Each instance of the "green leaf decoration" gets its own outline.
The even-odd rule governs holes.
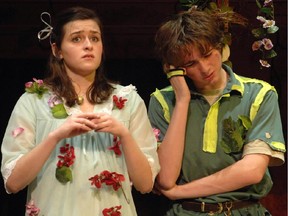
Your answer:
[[[25,90],[27,93],[33,93],[37,94],[38,98],[41,99],[44,93],[48,91],[49,90],[45,87],[46,86],[42,84],[42,85],[39,84],[35,81],[34,81],[31,87],[26,87]]]
[[[272,16],[271,15],[273,11],[271,8],[263,7],[260,9],[261,12],[267,14],[268,16]]]
[[[55,118],[61,119],[62,118],[66,118],[68,115],[63,104],[61,103],[62,104],[58,104],[51,108],[52,114]]]
[[[251,121],[248,117],[243,115],[239,115],[237,121],[232,121],[234,120],[230,117],[228,118],[223,120],[223,134],[222,138],[221,143],[220,143],[225,153],[229,154],[230,153],[240,152],[241,148],[242,149],[247,131],[252,125]]]
[[[254,36],[254,37],[259,38],[263,38],[266,33],[264,29],[262,28],[256,28],[258,29],[254,29],[253,28],[252,33]]]
[[[250,129],[252,125],[252,123],[249,117],[243,115],[239,115],[238,118],[242,121],[242,125],[244,126],[246,130]]]
[[[57,167],[56,170],[56,175],[55,175],[57,180],[60,182],[64,184],[70,181],[72,181],[72,172],[70,168],[65,166],[60,167],[62,168]]]
[[[264,58],[268,59],[271,58],[272,58],[278,55],[277,54],[273,49],[271,50],[270,50],[264,53]]]
[[[277,26],[272,26],[267,29],[267,33],[272,34],[278,31],[279,29],[279,27]]]

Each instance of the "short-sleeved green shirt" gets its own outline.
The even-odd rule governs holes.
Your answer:
[[[196,92],[192,85],[190,86],[191,94],[191,99],[189,107],[186,129],[185,147],[184,151],[181,174],[179,180],[179,184],[184,184],[203,177],[210,175],[231,165],[242,158],[244,145],[259,139],[264,142],[274,151],[284,153],[285,148],[281,121],[278,103],[278,98],[277,93],[273,86],[265,82],[260,80],[242,77],[235,74],[229,67],[223,66],[225,70],[229,75],[229,80],[222,94],[214,104],[210,105],[202,95]],[[161,90],[156,90],[151,96],[149,107],[149,116],[152,127],[160,129],[159,143],[160,145],[168,127],[175,103],[175,95],[171,85]],[[235,200],[258,199],[265,196],[270,190],[273,185],[268,169],[263,179],[259,184],[248,186],[232,192],[194,199],[195,201],[213,203]],[[179,204],[175,204],[173,208],[178,208],[177,212],[186,211],[179,207]],[[247,121],[242,119],[245,119],[252,123],[248,128]],[[191,215],[189,214],[174,214],[177,215]]]

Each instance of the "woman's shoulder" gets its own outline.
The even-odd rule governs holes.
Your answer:
[[[137,93],[137,89],[136,86],[132,85],[133,84],[128,85],[124,85],[126,86],[119,84],[113,84],[114,90],[112,94],[115,95],[117,95],[119,97],[123,97],[127,96],[132,93]]]

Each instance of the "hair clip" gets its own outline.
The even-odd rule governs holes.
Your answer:
[[[40,16],[41,20],[46,26],[45,28],[38,32],[38,39],[40,40],[44,40],[49,37],[50,37],[50,43],[51,45],[51,39],[50,35],[51,36],[53,29],[53,27],[51,25],[51,17],[49,13],[47,12],[42,12]],[[47,15],[49,18],[49,23],[47,23],[44,19],[44,15]]]
[[[168,71],[166,75],[167,75],[167,79],[169,79],[174,76],[182,76],[186,75],[186,73],[185,69],[180,68],[182,69],[176,68],[178,69],[172,69]]]

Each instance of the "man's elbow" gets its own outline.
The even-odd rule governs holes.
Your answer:
[[[159,186],[161,188],[165,190],[168,190],[174,187],[175,185],[175,181],[171,180],[171,178],[165,178],[158,176],[157,177],[157,183]]]

